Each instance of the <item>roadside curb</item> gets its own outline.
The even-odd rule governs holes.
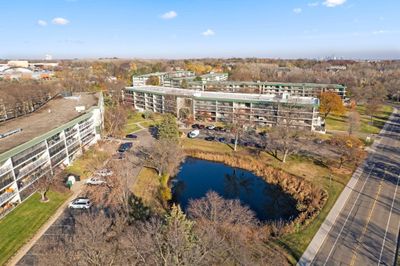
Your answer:
[[[344,189],[329,212],[327,216],[305,251],[299,260],[296,265],[301,266],[311,265],[320,248],[324,242],[327,236],[335,223],[337,218],[345,205],[349,197],[355,186],[359,180],[359,178],[363,172],[364,167],[368,165],[368,157],[355,171]],[[389,122],[397,112],[398,110],[395,108],[390,116],[381,130],[379,134],[380,135],[385,132],[389,124]],[[370,146],[371,153],[368,155],[373,156],[375,151],[375,147],[380,144],[381,138],[379,138]]]

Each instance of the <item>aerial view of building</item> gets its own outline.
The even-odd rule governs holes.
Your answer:
[[[21,0],[0,2],[2,13],[0,61],[0,266],[182,265],[209,266],[263,265],[268,266],[400,265],[400,31],[399,0],[227,1],[204,0],[198,1],[135,1]]]
[[[209,91],[217,91],[234,92],[249,93],[272,94],[281,94],[288,93],[292,95],[307,97],[318,97],[323,92],[331,91],[337,93],[344,100],[346,96],[346,86],[337,84],[329,84],[307,83],[293,83],[271,82],[263,82],[241,81],[233,81],[211,82],[203,82],[203,83],[192,81],[194,82],[188,82],[188,88]]]
[[[25,116],[0,123],[0,217],[4,215],[35,192],[35,182],[46,175],[53,175],[58,168],[67,166],[89,146],[97,141],[100,137],[100,132],[103,125],[103,100],[101,94],[82,94],[65,97],[60,96],[50,101],[39,110]]]
[[[259,125],[268,126],[273,126],[285,119],[289,119],[293,121],[292,126],[304,128],[315,131],[324,131],[323,124],[318,114],[318,110],[319,102],[318,98],[308,97],[293,96],[288,93],[279,95],[271,94],[252,94],[200,91],[185,89],[156,86],[138,86],[136,87],[127,87],[124,91],[125,101],[131,103],[137,109],[142,111],[147,110],[162,113],[172,113],[179,117],[190,114],[196,119],[230,123],[238,119]]]

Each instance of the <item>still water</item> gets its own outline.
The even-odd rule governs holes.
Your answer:
[[[190,199],[198,199],[204,197],[207,192],[211,190],[216,192],[225,199],[239,199],[242,205],[246,205],[255,212],[258,219],[262,221],[275,220],[281,219],[286,220],[295,218],[298,214],[296,207],[296,201],[288,194],[282,191],[279,186],[266,183],[263,179],[246,170],[231,167],[221,163],[214,162],[192,158],[187,158],[182,165],[179,173],[172,181],[173,201],[178,202],[185,211],[188,206]]]

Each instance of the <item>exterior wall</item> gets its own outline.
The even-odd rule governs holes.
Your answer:
[[[23,144],[23,148],[16,147],[17,151],[13,155],[6,158],[2,158],[0,164],[0,218],[4,216],[18,204],[34,193],[36,189],[35,184],[42,178],[48,175],[53,175],[56,170],[68,165],[86,149],[100,139],[100,131],[103,126],[103,103],[101,95],[98,107],[92,109],[90,112],[75,119],[73,123],[69,123],[39,137],[40,141]]]
[[[286,93],[288,93],[294,96],[311,97],[319,97],[320,93],[328,91],[332,91],[336,93],[343,99],[346,97],[346,88],[345,86],[329,84],[307,84],[285,83],[281,83],[251,82],[232,82],[227,81],[223,82],[188,82],[188,89],[195,89],[207,91],[221,91],[226,92],[249,93],[271,94],[275,94],[280,95]]]
[[[137,109],[141,111],[148,110],[161,113],[173,113],[179,117],[181,107],[188,108],[191,114],[193,114],[195,119],[206,120],[216,122],[224,122],[228,123],[238,119],[263,126],[273,126],[284,119],[290,119],[295,127],[299,127],[311,130],[322,131],[321,123],[316,106],[309,104],[291,104],[276,102],[261,101],[257,102],[242,100],[236,100],[206,99],[199,97],[191,96],[162,95],[151,92],[136,91],[131,89],[126,89],[124,98],[126,102],[130,103]]]

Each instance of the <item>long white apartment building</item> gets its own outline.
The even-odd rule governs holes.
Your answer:
[[[288,93],[295,96],[312,97],[318,97],[323,92],[333,92],[339,95],[344,100],[346,96],[346,86],[339,84],[330,84],[308,83],[293,83],[271,82],[235,81],[228,81],[218,81],[200,82],[192,81],[188,82],[188,88],[191,89],[209,91],[235,92],[240,93],[277,94],[278,95]]]
[[[261,126],[273,126],[279,123],[290,119],[291,126],[303,128],[314,131],[324,131],[323,123],[318,112],[319,102],[318,98],[294,96],[287,94],[278,95],[272,94],[259,94],[216,92],[204,91],[156,86],[131,86],[124,89],[124,98],[125,102],[131,103],[135,108],[141,111],[147,110],[160,113],[174,113],[179,119],[191,115],[197,120],[205,120],[209,121],[230,123],[236,120],[243,120],[250,124],[255,124]]]
[[[69,165],[76,157],[80,155],[91,145],[97,142],[100,137],[100,132],[103,126],[103,99],[101,94],[81,94],[68,97],[60,96],[51,100],[38,110],[28,115],[0,123],[0,217],[2,217],[35,192],[36,188],[35,184],[47,176],[51,176],[61,169]]]

